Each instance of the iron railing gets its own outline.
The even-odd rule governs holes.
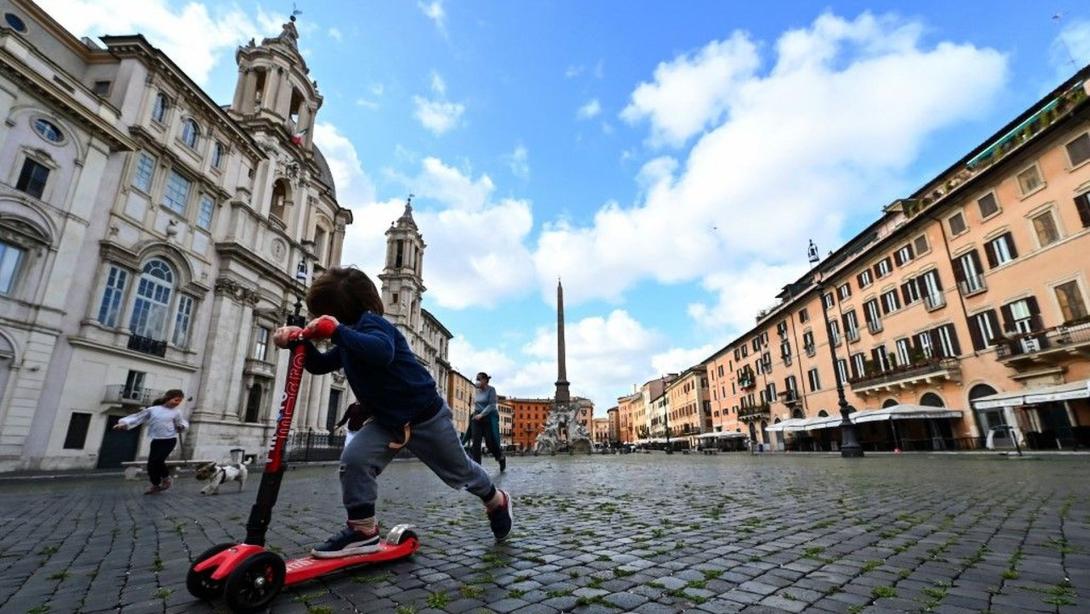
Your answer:
[[[959,289],[962,295],[966,297],[981,293],[987,290],[987,285],[982,275],[976,274],[966,275],[966,279],[958,284]]]
[[[761,404],[759,405],[741,407],[738,412],[738,420],[743,421],[748,421],[764,419],[768,419],[770,416],[770,407],[766,404]]]
[[[1040,331],[1016,336],[999,342],[997,348],[997,358],[1002,359],[1031,354],[1055,348],[1090,343],[1090,321],[1081,320]]]
[[[863,388],[890,382],[919,377],[942,371],[960,370],[959,358],[932,358],[919,361],[902,367],[898,367],[882,372],[871,375],[864,375],[849,379],[849,384],[854,388]]]
[[[943,307],[946,305],[945,295],[941,293],[934,294],[928,294],[924,296],[924,304],[927,311],[933,311]]]
[[[867,326],[868,330],[871,334],[875,334],[879,333],[884,329],[880,320],[867,320]]]
[[[145,406],[150,405],[152,401],[162,396],[163,391],[144,388],[138,388],[125,385],[111,385],[105,387],[105,393],[103,399],[103,403],[109,403],[125,405],[138,405]]]
[[[147,337],[136,335],[130,335],[127,346],[131,350],[151,355],[162,357],[166,355],[167,344],[165,340],[157,340]]]
[[[286,460],[293,462],[331,461],[339,459],[345,444],[346,436],[314,432],[295,432],[289,434],[286,451]]]

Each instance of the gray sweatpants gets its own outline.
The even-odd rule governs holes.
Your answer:
[[[429,420],[413,427],[407,448],[450,487],[458,489],[463,488],[483,499],[491,495],[494,488],[491,478],[480,465],[472,461],[464,451],[453,423],[451,411],[445,402],[439,412]],[[377,496],[376,478],[398,452],[387,445],[393,440],[393,433],[372,421],[365,424],[346,446],[341,455],[340,477],[344,504],[350,519],[360,519],[374,516],[374,507]]]

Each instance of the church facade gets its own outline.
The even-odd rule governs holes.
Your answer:
[[[190,399],[182,408],[192,424],[180,452],[186,458],[224,459],[233,447],[260,455],[269,440],[287,368],[286,355],[271,344],[271,333],[292,311],[313,275],[340,262],[342,242],[352,212],[339,206],[330,167],[312,141],[314,122],[323,100],[298,49],[298,33],[292,21],[276,36],[237,49],[238,81],[231,105],[219,106],[168,57],[139,35],[102,37],[102,44],[75,38],[33,2],[5,0],[0,37],[0,181],[0,470],[112,467],[147,455],[145,430],[111,431],[118,419],[147,405],[165,389],[181,388]],[[328,430],[349,400],[343,375],[304,376],[295,423],[297,430]]]

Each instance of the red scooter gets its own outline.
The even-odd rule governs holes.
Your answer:
[[[246,537],[242,544],[227,543],[216,545],[199,555],[189,569],[186,582],[189,592],[198,599],[213,600],[223,596],[228,606],[235,612],[251,612],[266,608],[283,588],[351,567],[399,559],[413,554],[419,548],[419,540],[411,525],[404,524],[395,526],[376,552],[331,559],[309,557],[287,560],[264,548],[266,531],[270,522],[272,509],[276,502],[285,468],[284,455],[304,366],[305,348],[299,343],[292,350],[286,386],[274,435],[257,496],[246,525]],[[304,330],[300,338],[329,338],[335,326],[321,319],[316,326]]]

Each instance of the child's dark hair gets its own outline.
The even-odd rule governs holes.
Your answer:
[[[162,405],[175,398],[184,397],[185,393],[179,389],[171,389],[166,391],[165,391],[161,397],[153,401],[151,405],[155,406]]]
[[[375,285],[367,275],[358,269],[334,267],[327,270],[313,282],[307,293],[306,302],[309,312],[315,316],[329,315],[346,324],[355,324],[366,311],[380,315],[384,314],[382,299]]]

